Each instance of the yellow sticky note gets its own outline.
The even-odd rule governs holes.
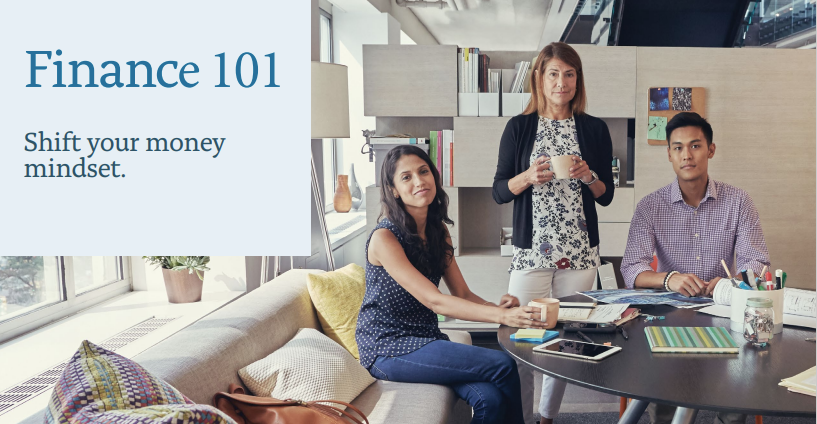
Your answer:
[[[540,338],[544,337],[546,330],[542,329],[519,329],[515,334],[515,338]]]

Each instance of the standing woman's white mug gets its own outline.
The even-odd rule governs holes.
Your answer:
[[[546,46],[537,57],[531,79],[531,100],[523,113],[510,119],[500,141],[498,163],[492,193],[496,203],[514,202],[513,223],[514,254],[510,270],[509,292],[525,305],[534,298],[559,297],[590,289],[595,281],[596,271],[600,264],[598,222],[595,204],[608,206],[613,198],[612,143],[607,126],[602,120],[585,113],[586,97],[581,61],[576,51],[566,43],[556,42]],[[544,375],[539,411],[542,416],[542,424],[549,424],[558,413],[567,383]],[[523,365],[519,365],[525,422],[533,424],[533,370]],[[573,161],[568,179],[555,179],[550,169],[549,157],[572,155]]]

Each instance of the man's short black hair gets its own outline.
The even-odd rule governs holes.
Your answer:
[[[707,142],[708,147],[712,142],[713,132],[710,124],[702,117],[698,114],[693,112],[682,112],[675,115],[668,123],[666,127],[666,134],[668,145],[669,147],[671,134],[676,129],[689,126],[699,127],[702,131]]]

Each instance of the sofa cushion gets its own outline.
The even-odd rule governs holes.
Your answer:
[[[366,288],[365,277],[365,270],[357,264],[352,263],[338,270],[319,274],[311,274],[307,276],[308,289],[324,333],[351,353],[358,360],[359,354],[355,338],[355,333],[358,315],[361,307]]]
[[[165,381],[150,374],[137,363],[91,343],[86,340],[68,362],[53,391],[45,415],[45,423],[124,423],[139,424],[180,422],[206,424],[222,424],[233,423],[231,419],[212,406],[194,404],[184,395]]]
[[[458,398],[454,391],[450,387],[439,385],[395,382],[378,380],[362,393],[351,403],[367,415],[370,424],[408,424],[412,423],[447,424],[465,424],[471,421],[472,409],[466,402]],[[451,330],[441,330],[454,342],[471,345],[472,341],[469,333],[465,331]]]
[[[239,370],[239,376],[254,395],[285,399],[295,399],[307,401],[326,400],[335,400],[349,403],[376,380],[365,369],[342,347],[317,330],[307,328],[301,330],[292,340],[266,357]]]
[[[230,383],[242,385],[238,375],[239,369],[269,354],[282,346],[294,336],[300,328],[319,328],[319,324],[306,287],[306,274],[323,272],[314,270],[291,270],[205,317],[153,347],[134,357],[144,368],[167,381],[197,403],[210,403],[215,393],[227,390]]]
[[[381,380],[377,380],[355,399],[351,404],[361,410],[368,417],[370,424],[411,424],[415,423],[432,424],[443,424],[468,423],[471,418],[471,409],[464,401],[460,400],[451,388],[439,385],[395,382]]]

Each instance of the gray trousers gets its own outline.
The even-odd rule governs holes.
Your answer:
[[[537,298],[560,297],[574,294],[578,291],[586,291],[591,289],[595,281],[597,270],[593,268],[588,270],[550,269],[516,270],[511,271],[508,293],[519,299],[521,305],[526,306],[530,300]],[[567,384],[567,382],[544,375],[538,411],[543,418],[555,418],[558,414]],[[524,420],[526,424],[532,424],[534,420],[533,410],[534,398],[534,384],[533,379],[542,374],[535,371],[526,365],[518,364],[518,370],[520,378]]]

